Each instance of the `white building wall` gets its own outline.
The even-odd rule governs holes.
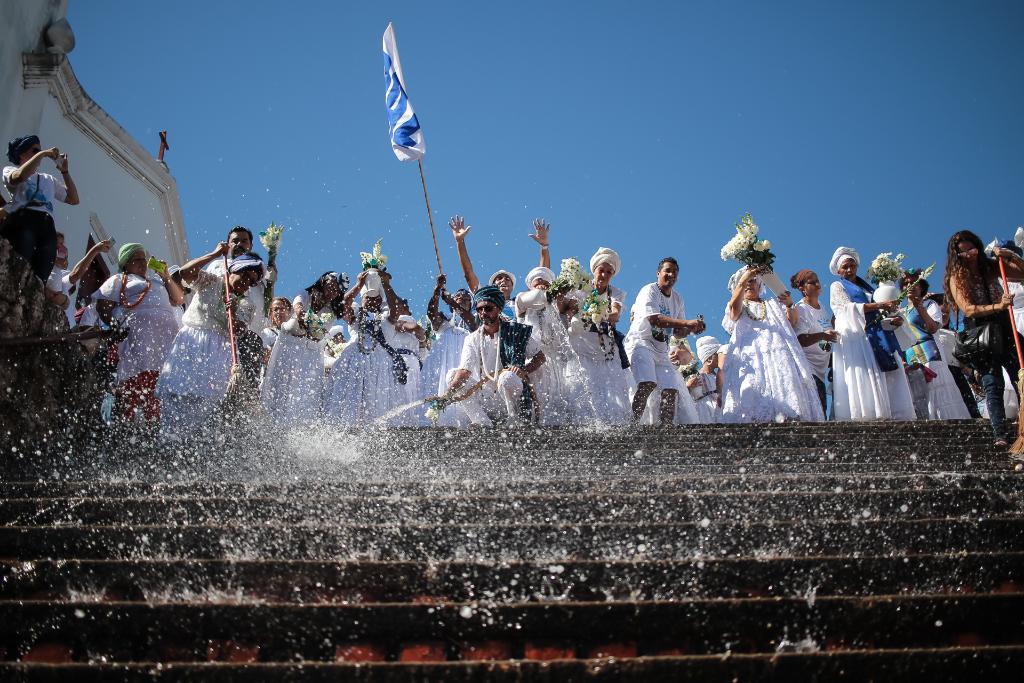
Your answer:
[[[73,73],[68,57],[58,49],[48,48],[43,37],[47,26],[63,18],[67,6],[64,0],[0,0],[0,63],[0,131],[6,156],[6,142],[19,135],[38,133],[44,148],[56,146],[69,155],[70,172],[78,188],[81,202],[77,207],[59,203],[55,207],[55,224],[64,234],[71,264],[83,257],[90,234],[96,241],[114,236],[119,244],[138,241],[157,257],[179,265],[189,259],[188,246],[175,182],[165,166],[159,162],[88,96]],[[105,257],[110,271],[116,271],[116,253]],[[45,159],[40,169],[55,174],[53,162]]]

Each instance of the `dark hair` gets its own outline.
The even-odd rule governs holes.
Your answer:
[[[947,245],[947,260],[943,280],[943,289],[946,299],[950,303],[952,310],[957,311],[958,307],[955,299],[951,294],[951,284],[954,279],[962,294],[967,295],[969,290],[965,283],[969,274],[959,255],[959,242],[967,242],[978,250],[978,272],[985,287],[996,277],[996,268],[993,261],[985,255],[985,248],[980,238],[970,230],[961,230],[953,234],[950,238]]]
[[[678,271],[679,265],[677,260],[674,257],[668,256],[663,258],[659,261],[658,268],[658,272],[662,269],[665,263],[670,263],[675,266]]]
[[[902,282],[908,285],[913,282],[914,286],[921,285],[923,286],[925,293],[927,293],[929,288],[929,284],[927,280],[919,277],[921,270],[916,268],[906,271],[901,279]]]
[[[327,271],[320,276],[314,283],[304,290],[312,295],[313,290],[317,290],[323,295],[325,283],[333,278],[338,287],[339,293],[333,300],[327,302],[327,303],[335,317],[341,318],[344,311],[344,299],[345,289],[339,279],[338,274],[333,271]]]
[[[808,282],[811,276],[816,276],[816,274],[813,270],[805,268],[800,270],[790,278],[790,283],[793,288],[800,290],[805,283]]]
[[[240,225],[236,225],[229,230],[228,236],[230,239],[230,235],[237,232],[243,232],[247,234],[251,243],[254,243],[253,233],[247,228]]]

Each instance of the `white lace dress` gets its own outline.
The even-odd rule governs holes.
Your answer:
[[[900,369],[889,372],[881,372],[865,332],[866,320],[862,304],[852,303],[842,283],[833,282],[830,288],[830,304],[836,319],[835,327],[840,339],[833,346],[833,409],[836,420],[874,420],[883,419],[912,420],[916,418],[911,391],[900,360]]]
[[[619,350],[612,336],[595,330],[578,319],[574,319],[569,325],[568,330],[571,347],[575,352],[583,373],[583,401],[594,410],[594,420],[600,424],[617,425],[627,424],[632,416],[629,396],[634,387],[632,374],[628,368],[623,368]],[[621,305],[625,305],[625,292],[609,285],[607,294]]]
[[[179,328],[178,319],[172,307],[163,281],[155,274],[146,278],[131,274],[124,278],[121,272],[106,280],[95,293],[94,299],[115,302],[112,317],[124,323],[129,329],[128,335],[118,346],[117,382],[122,382],[143,372],[159,372],[173,344]],[[122,290],[127,304],[138,302],[132,309],[121,305]]]
[[[446,379],[450,370],[459,367],[463,345],[470,332],[464,327],[456,326],[447,320],[436,332],[436,337],[430,350],[423,363],[420,392],[422,398],[444,394],[447,390]],[[460,424],[459,411],[453,410],[444,410],[436,423],[440,426],[469,426]],[[425,408],[421,413],[420,425],[427,426],[432,423],[425,417]]]
[[[722,422],[773,422],[785,420],[824,421],[824,417],[811,370],[787,316],[786,308],[775,298],[760,302],[745,302],[740,318],[734,322],[726,315],[722,325],[732,332],[724,363]]]

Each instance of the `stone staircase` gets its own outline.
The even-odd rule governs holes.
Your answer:
[[[0,681],[357,680],[361,681],[792,680],[1020,680],[1024,656],[1024,522],[1021,475],[1004,453],[993,451],[985,422],[696,426],[664,430],[416,430],[362,434],[319,433],[169,446],[135,435],[57,455],[20,450],[8,460],[0,489]]]

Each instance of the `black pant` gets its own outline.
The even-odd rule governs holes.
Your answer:
[[[34,273],[44,282],[48,279],[55,263],[57,242],[55,226],[52,218],[47,212],[28,209],[22,209],[9,216],[2,226],[2,234],[12,245],[14,251],[23,257],[31,266]]]
[[[949,366],[949,369],[958,388],[962,398],[969,413],[972,418],[980,418],[981,414],[978,408],[975,396],[965,375],[960,367]]]

